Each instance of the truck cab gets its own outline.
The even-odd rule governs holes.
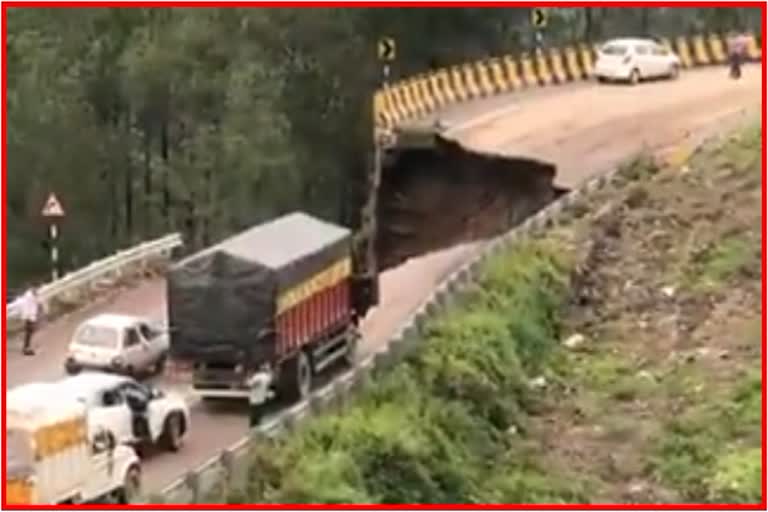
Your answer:
[[[7,413],[5,439],[6,467],[5,494],[6,502],[15,505],[94,503],[108,502],[129,503],[137,497],[141,487],[141,469],[138,456],[132,448],[117,443],[107,430],[89,422],[85,406],[77,401],[57,394],[53,384],[29,384],[10,391],[6,398]]]

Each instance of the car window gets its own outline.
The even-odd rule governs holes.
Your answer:
[[[606,55],[613,56],[621,56],[625,55],[628,51],[628,46],[615,43],[608,43],[602,47],[601,52]]]
[[[152,329],[146,324],[142,323],[143,324],[139,324],[139,330],[141,334],[144,339],[149,340],[153,338],[154,337],[154,333]]]
[[[102,397],[102,405],[106,407],[111,407],[121,405],[125,402],[122,394],[119,389],[111,389],[103,392]]]
[[[668,49],[660,45],[655,45],[653,48],[653,54],[659,56],[665,56],[669,54],[669,53]]]
[[[646,45],[637,45],[635,49],[636,53],[639,55],[648,55],[649,53],[649,47]]]
[[[75,343],[79,345],[90,347],[111,349],[118,348],[119,342],[118,332],[114,328],[90,325],[83,325],[77,332],[75,338]]]
[[[151,398],[151,394],[148,389],[144,386],[138,383],[134,382],[127,382],[122,384],[120,388],[120,392],[122,395],[124,397],[130,394],[138,395],[142,397],[146,400],[148,400]]]
[[[140,338],[137,331],[133,328],[125,329],[125,341],[124,345],[126,349],[127,348],[140,344]]]

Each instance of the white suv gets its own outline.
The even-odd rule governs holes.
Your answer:
[[[59,394],[73,397],[86,404],[89,412],[89,424],[102,426],[113,434],[118,443],[132,445],[140,454],[147,446],[158,446],[171,451],[178,451],[190,429],[190,414],[188,406],[182,398],[172,393],[167,393],[126,376],[97,372],[86,372],[81,374],[65,378],[52,384]]]

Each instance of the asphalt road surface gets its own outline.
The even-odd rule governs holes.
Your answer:
[[[683,73],[678,81],[649,83],[636,86],[584,84],[554,87],[493,98],[450,108],[439,116],[452,127],[447,134],[474,149],[517,156],[530,156],[550,161],[558,165],[559,184],[572,187],[594,174],[615,165],[645,147],[660,149],[706,132],[723,128],[742,111],[758,113],[761,106],[761,69],[757,65],[746,67],[743,79],[737,82],[728,79],[725,67]],[[165,316],[164,281],[153,280],[115,294],[108,300],[45,325],[36,336],[37,356],[24,358],[12,343],[7,352],[7,387],[27,382],[53,380],[62,377],[66,346],[74,328],[87,317],[102,312],[117,312],[144,315],[160,320]],[[442,278],[461,265],[477,245],[453,248],[409,261],[382,275],[382,303],[365,321],[361,358],[379,349],[419,305]],[[247,429],[246,416],[239,410],[211,410],[194,401],[191,435],[179,454],[162,453],[151,456],[144,462],[145,487],[148,492],[159,491],[187,471],[198,466],[243,436]],[[177,391],[191,397],[183,384],[157,381],[160,387]]]

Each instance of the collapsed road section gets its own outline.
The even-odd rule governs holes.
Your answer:
[[[463,243],[491,238],[518,224],[560,196],[566,190],[555,187],[556,167],[550,163],[521,157],[512,158],[473,151],[428,128],[399,134],[397,146],[388,150],[383,161],[377,212],[378,231],[376,249],[380,270],[391,268],[410,258]]]

